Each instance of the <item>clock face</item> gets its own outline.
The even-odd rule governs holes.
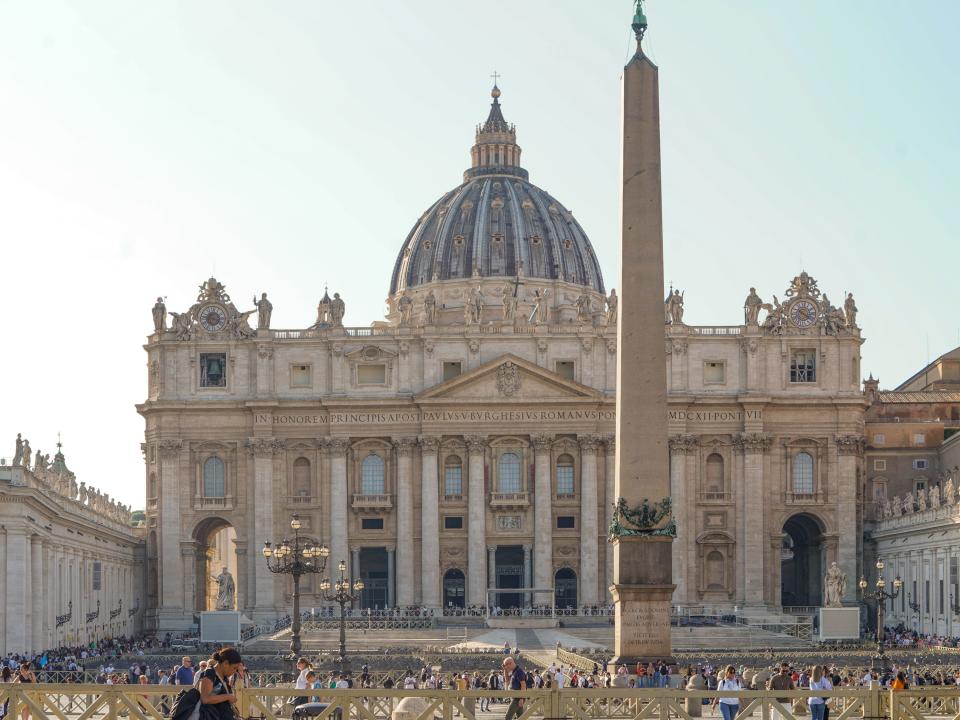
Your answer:
[[[790,309],[790,318],[794,325],[800,328],[807,328],[813,325],[817,319],[817,308],[815,304],[808,300],[799,300],[794,303]]]
[[[208,332],[217,332],[221,330],[225,327],[227,318],[225,310],[221,306],[214,304],[211,304],[201,307],[198,314],[199,322],[202,328]]]

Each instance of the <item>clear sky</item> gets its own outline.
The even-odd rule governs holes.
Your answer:
[[[142,421],[133,408],[147,393],[146,342],[154,299],[163,294],[171,311],[189,307],[202,280],[214,272],[242,307],[263,290],[273,299],[273,327],[302,328],[312,323],[325,281],[345,297],[350,326],[381,319],[394,258],[413,222],[437,197],[460,182],[476,124],[487,116],[491,71],[500,72],[504,115],[515,124],[530,178],[571,208],[593,241],[609,287],[618,284],[619,73],[631,50],[630,0],[424,0],[333,3],[313,0],[168,2],[0,0],[0,231],[3,321],[1,455],[11,457],[16,431],[50,453],[60,430],[70,466],[85,481],[137,507],[143,506]],[[958,99],[960,3],[949,0],[915,2],[727,0],[650,0],[647,51],[660,67],[666,276],[686,292],[686,320],[692,324],[738,324],[749,285],[767,301],[805,268],[836,303],[853,291],[864,330],[863,368],[892,388],[931,358],[960,344],[956,297],[960,226]]]

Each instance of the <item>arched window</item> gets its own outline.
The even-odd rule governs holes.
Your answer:
[[[211,457],[204,462],[203,469],[203,491],[204,497],[213,498],[221,498],[225,496],[225,488],[224,465],[223,461],[217,457]]]
[[[311,495],[310,488],[310,462],[305,458],[301,457],[295,460],[293,467],[293,492],[296,497],[308,497]]]
[[[724,589],[725,585],[724,578],[724,558],[722,553],[716,550],[707,553],[706,562],[707,589]]]
[[[374,454],[370,454],[363,460],[361,472],[361,490],[363,495],[381,495],[385,494],[385,465],[383,459],[379,456]]]
[[[800,452],[793,457],[793,474],[792,479],[793,493],[798,494],[814,494],[814,462],[812,456],[806,452]]]
[[[508,452],[501,455],[499,465],[499,491],[502,493],[521,493],[521,485],[520,460],[518,455],[512,452]]]
[[[707,494],[707,499],[720,499],[724,490],[724,461],[721,455],[713,453],[708,456],[706,463],[706,474],[705,491]]]
[[[463,608],[465,605],[465,576],[462,570],[456,569],[451,569],[446,571],[443,578],[443,603],[445,607],[456,607]]]
[[[574,462],[572,457],[567,454],[563,454],[557,459],[556,472],[556,492],[558,496],[572,496],[575,492],[574,469]]]
[[[462,475],[462,461],[457,455],[451,455],[446,458],[444,465],[444,495],[456,497],[461,496],[463,492]]]
[[[148,498],[157,498],[157,479],[155,473],[151,473],[149,477],[149,485]]]

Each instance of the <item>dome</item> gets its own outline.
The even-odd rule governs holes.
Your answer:
[[[605,293],[600,267],[588,237],[571,212],[547,192],[528,181],[528,172],[519,166],[521,150],[517,144],[515,128],[504,120],[499,104],[500,90],[494,85],[490,115],[476,130],[476,141],[471,151],[472,165],[464,174],[464,183],[439,198],[418,220],[407,237],[395,264],[389,295],[440,281],[470,278],[535,278],[584,286],[600,293]]]

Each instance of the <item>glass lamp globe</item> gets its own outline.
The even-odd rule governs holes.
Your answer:
[[[868,584],[865,578],[861,576],[861,578],[858,583],[858,584],[861,589],[861,590],[865,590],[868,586]]]
[[[297,514],[293,516],[291,520],[290,525],[293,530],[299,530],[302,526],[301,522]]]
[[[338,569],[341,573],[345,572],[346,568],[346,564],[344,560],[341,560],[338,565]]]
[[[878,571],[882,571],[884,568],[884,563],[882,559],[878,558],[876,563],[876,567]]]
[[[883,577],[880,577],[877,581],[877,587],[881,589],[883,589],[886,585],[885,581]]]
[[[894,579],[893,584],[894,584],[894,588],[898,590],[902,587],[903,583],[902,579],[899,576]]]
[[[269,558],[273,556],[273,550],[269,542],[265,542],[262,553],[265,558]]]

